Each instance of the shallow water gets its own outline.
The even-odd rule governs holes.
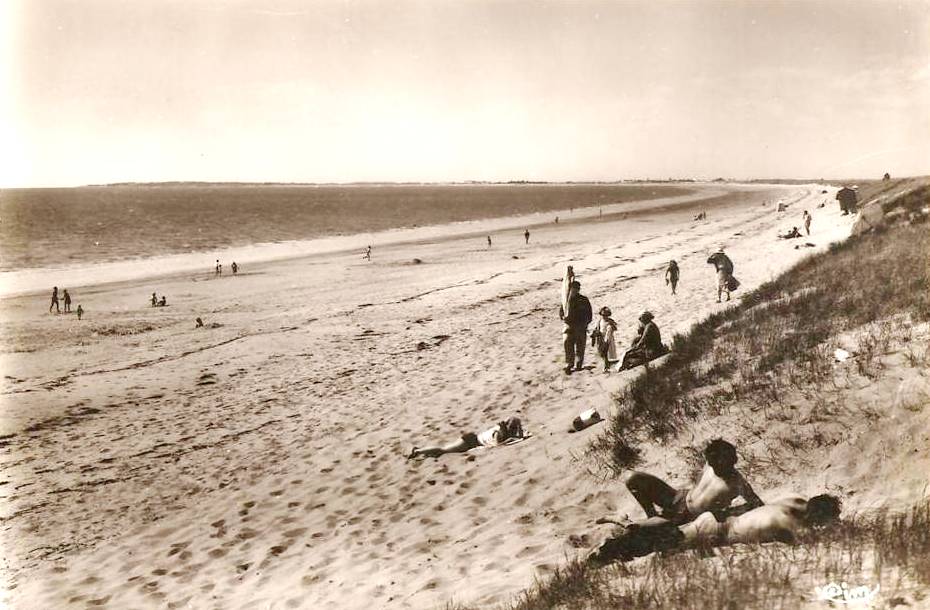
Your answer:
[[[661,185],[551,185],[307,186],[121,186],[60,189],[17,189],[0,191],[0,271],[49,268],[196,252],[209,252],[253,244],[304,240],[327,236],[361,234],[392,229],[559,210],[655,198],[687,193],[686,188]]]

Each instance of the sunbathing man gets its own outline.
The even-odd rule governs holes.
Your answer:
[[[500,422],[495,426],[477,434],[473,432],[463,434],[459,440],[444,446],[434,446],[421,448],[413,447],[407,457],[408,459],[421,456],[432,457],[436,458],[448,453],[463,453],[480,446],[491,447],[502,444],[511,439],[521,439],[525,436],[520,418],[512,417],[507,420]]]
[[[640,522],[621,525],[614,534],[588,555],[587,562],[597,565],[602,565],[614,560],[627,561],[654,552],[720,546],[739,543],[762,542],[794,542],[801,530],[827,524],[839,518],[841,504],[837,498],[829,495],[820,495],[806,500],[799,496],[789,496],[726,519],[720,523],[711,512],[702,513],[691,523],[679,526],[657,516]]]
[[[703,451],[706,462],[698,482],[692,488],[676,490],[659,478],[643,472],[632,472],[625,485],[649,517],[660,516],[676,525],[680,525],[692,521],[700,514],[708,511],[721,513],[727,510],[736,497],[742,497],[749,509],[764,504],[735,466],[738,459],[735,446],[721,439],[713,439]]]

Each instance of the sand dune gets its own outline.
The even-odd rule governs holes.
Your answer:
[[[354,252],[249,266],[238,277],[198,274],[73,290],[88,312],[84,321],[44,314],[44,296],[2,300],[3,337],[2,512],[6,598],[12,608],[92,607],[135,608],[432,608],[451,600],[484,604],[505,600],[575,552],[567,539],[605,512],[632,510],[631,498],[594,480],[577,457],[599,427],[567,435],[572,418],[586,408],[611,409],[610,393],[636,372],[605,376],[596,369],[568,376],[561,373],[560,323],[556,316],[558,285],[564,265],[572,263],[593,306],[610,305],[625,343],[633,334],[637,313],[649,307],[667,338],[717,308],[712,269],[704,259],[724,243],[746,291],[848,233],[851,222],[818,187],[714,187],[707,222],[692,222],[701,200],[649,214],[609,214],[537,228],[527,246],[519,230],[495,232],[493,249],[478,235],[382,246],[370,264]],[[449,441],[516,413],[534,437],[513,446],[422,460],[403,459],[410,445]],[[813,212],[810,240],[779,240],[776,231],[800,224],[802,208]],[[675,257],[683,271],[678,296],[670,296],[663,280],[664,264]],[[146,307],[152,290],[169,295],[169,308]],[[774,212],[776,198],[790,203],[787,213]],[[194,329],[196,315],[208,326]]]

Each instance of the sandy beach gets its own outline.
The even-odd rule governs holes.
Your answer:
[[[623,344],[632,338],[640,311],[651,309],[666,341],[717,308],[714,271],[705,258],[722,245],[733,259],[742,294],[848,234],[853,217],[843,216],[821,186],[695,185],[701,194],[667,205],[566,214],[559,224],[534,225],[529,245],[516,225],[487,224],[379,244],[370,263],[356,250],[244,265],[241,274],[214,276],[210,270],[71,289],[87,316],[49,315],[46,292],[0,300],[3,335],[0,439],[4,602],[12,608],[435,608],[452,601],[486,605],[506,600],[579,551],[567,542],[605,512],[633,512],[633,500],[617,486],[599,482],[578,458],[599,427],[568,435],[572,419],[585,408],[610,413],[613,393],[638,372],[603,375],[598,367],[568,376],[562,373],[561,324],[557,316],[559,281],[566,265],[572,264],[593,307],[610,306]],[[420,460],[404,459],[411,446],[449,442],[516,414],[533,437],[511,446]],[[809,239],[779,240],[775,233],[801,224],[804,209],[814,215]],[[682,267],[678,295],[671,296],[663,278],[669,258]],[[147,302],[152,291],[167,295],[170,307],[153,309]],[[766,494],[797,490],[787,482]],[[775,212],[778,199],[789,204],[786,212]],[[598,364],[590,348],[585,363]],[[707,221],[692,220],[704,208]]]

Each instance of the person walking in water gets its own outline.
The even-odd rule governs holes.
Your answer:
[[[364,257],[365,259],[370,261],[371,259],[372,246],[368,244]]]
[[[671,286],[672,294],[675,295],[680,273],[678,265],[675,260],[671,260],[667,268],[665,276],[666,284]]]
[[[61,313],[59,305],[58,289],[56,285],[53,289],[51,297],[51,301],[49,309],[50,314],[53,306],[55,308],[57,313]]]
[[[219,259],[216,260],[215,271],[215,275],[221,275],[222,271],[222,266],[219,260]]]
[[[568,311],[564,311],[560,306],[560,317],[565,324],[564,337],[563,343],[566,363],[565,373],[570,374],[574,371],[582,371],[587,337],[587,328],[593,317],[592,310],[589,300],[580,293],[581,287],[579,281],[571,281],[568,300]]]
[[[810,227],[812,219],[810,213],[805,209],[802,216],[805,230],[807,235],[810,236]]]
[[[525,243],[526,244],[528,245],[530,237],[530,233],[528,229],[526,229],[524,233]]]
[[[71,297],[67,289],[63,289],[63,297],[64,313],[71,313],[71,301],[72,303]]]
[[[726,293],[726,300],[730,301],[730,283],[734,268],[733,263],[725,253],[722,245],[715,254],[711,255],[707,260],[707,264],[714,264],[717,274],[717,302],[720,303],[722,292]]]

